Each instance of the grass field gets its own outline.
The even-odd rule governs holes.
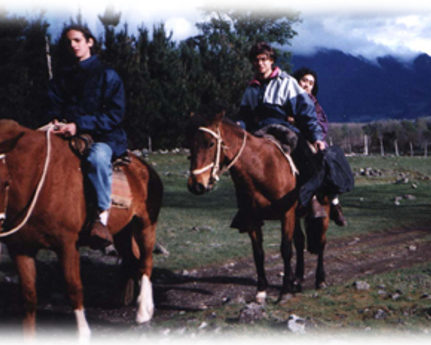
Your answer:
[[[428,295],[431,289],[431,262],[425,262],[419,266],[373,275],[368,280],[372,290],[365,292],[355,291],[350,280],[341,285],[332,286],[322,292],[308,291],[295,297],[287,307],[270,301],[266,307],[267,318],[253,325],[227,325],[226,320],[238,314],[241,306],[232,304],[216,309],[195,313],[188,323],[190,329],[195,329],[205,320],[210,319],[214,329],[251,331],[269,335],[276,328],[278,332],[285,332],[285,321],[291,313],[309,316],[318,323],[319,329],[325,328],[335,330],[348,329],[363,331],[368,328],[392,335],[393,331],[426,334],[431,328],[431,303]],[[186,187],[188,162],[184,154],[152,154],[147,159],[161,175],[165,188],[165,195],[158,228],[158,241],[169,250],[170,256],[156,256],[155,266],[172,270],[183,270],[221,263],[233,259],[252,255],[248,236],[230,228],[230,222],[236,211],[236,203],[232,183],[228,175],[222,177],[215,190],[208,194],[198,197],[189,193]],[[352,169],[356,173],[355,190],[340,197],[349,225],[341,228],[331,223],[328,235],[328,240],[396,228],[429,227],[431,220],[431,161],[417,157],[349,157]],[[264,234],[265,238],[264,246],[267,252],[278,252],[280,240],[279,222],[265,222]],[[382,286],[388,287],[386,293],[403,292],[402,299],[383,298],[378,289]],[[359,171],[366,168],[378,169],[380,173],[376,176],[362,176]],[[160,327],[169,327],[189,316],[183,315]],[[431,233],[422,240],[431,241]],[[380,318],[375,316],[380,313],[386,317]],[[401,177],[405,180],[400,183],[396,183]],[[399,204],[394,203],[398,196]]]
[[[163,206],[158,227],[158,239],[172,254],[167,258],[158,258],[155,264],[172,269],[188,269],[250,254],[250,246],[248,236],[239,233],[230,227],[230,223],[236,211],[236,202],[232,183],[229,175],[223,175],[213,192],[200,196],[192,195],[186,188],[189,162],[184,154],[153,154],[147,158],[162,177],[165,189]],[[354,190],[341,196],[341,200],[345,214],[349,222],[348,226],[341,228],[331,223],[328,234],[329,239],[342,236],[351,236],[355,234],[392,228],[418,226],[429,223],[431,219],[431,182],[428,178],[431,174],[431,161],[422,158],[398,157],[371,157],[349,157],[353,172],[359,172],[361,168],[371,167],[382,170],[382,176],[372,177],[357,176]],[[279,222],[269,221],[265,223],[265,245],[267,250],[278,250],[280,238]],[[395,184],[401,173],[410,177],[408,183]],[[396,197],[402,197],[406,195],[412,195],[414,200],[403,198],[397,207],[394,202]]]
[[[352,287],[357,278],[343,280],[323,290],[306,289],[286,302],[277,303],[275,295],[270,296],[265,307],[265,315],[262,319],[247,323],[235,321],[247,302],[232,299],[229,303],[220,303],[202,310],[190,311],[172,309],[174,314],[167,320],[162,318],[150,324],[149,328],[140,328],[129,323],[121,316],[112,320],[142,338],[168,334],[174,338],[163,339],[188,341],[191,335],[208,336],[213,341],[226,341],[229,336],[248,335],[243,341],[249,343],[250,336],[258,344],[261,337],[279,342],[272,336],[289,336],[289,340],[306,344],[317,343],[323,340],[334,341],[333,336],[346,331],[359,334],[362,345],[364,334],[390,335],[398,338],[408,336],[407,342],[413,334],[420,343],[424,335],[429,342],[431,330],[431,260],[400,269],[394,267],[381,273],[371,273],[366,275],[369,290],[360,291]],[[189,162],[185,153],[153,153],[146,158],[162,178],[164,186],[164,199],[157,229],[157,241],[169,251],[169,255],[154,255],[154,267],[161,272],[177,272],[179,277],[187,275],[182,272],[239,261],[249,258],[250,269],[245,278],[252,280],[255,276],[249,237],[229,227],[236,210],[236,203],[233,186],[229,175],[222,176],[215,189],[210,193],[200,196],[193,195],[187,189],[186,183],[188,175]],[[356,177],[354,190],[341,196],[341,201],[349,225],[341,228],[331,223],[328,233],[328,243],[375,234],[392,229],[431,229],[431,161],[420,157],[366,157],[357,156],[348,158]],[[275,221],[267,221],[264,228],[264,244],[266,255],[278,254],[280,243],[280,224]],[[287,319],[293,314],[306,318],[308,335],[316,336],[310,342],[293,336],[286,326]],[[350,265],[359,265],[363,257],[380,248],[370,244],[349,257]],[[412,239],[417,246],[431,244],[431,230],[421,237]],[[93,267],[88,262],[90,250],[84,247],[86,269]],[[371,175],[360,174],[369,167],[378,173]],[[100,331],[101,335],[112,327],[110,323]],[[108,265],[116,266],[117,259],[113,257]],[[96,307],[92,315],[103,314]],[[178,291],[189,291],[179,284]],[[0,282],[7,278],[0,273]],[[164,291],[164,287],[158,286],[159,291]],[[403,246],[400,251],[408,252]],[[253,281],[250,286],[254,292]],[[53,261],[53,254],[48,258]]]

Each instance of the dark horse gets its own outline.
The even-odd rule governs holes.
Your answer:
[[[16,265],[19,274],[25,309],[25,315],[23,323],[25,335],[35,334],[35,316],[37,307],[35,257],[39,249],[46,248],[53,250],[58,256],[62,266],[68,294],[76,317],[79,335],[84,338],[90,336],[90,330],[84,314],[83,297],[83,289],[80,274],[80,260],[78,248],[87,220],[87,206],[84,194],[84,184],[80,159],[68,148],[68,142],[48,132],[30,130],[11,120],[0,120],[0,211],[6,215],[6,220],[0,220],[4,227],[0,235],[7,246],[10,255]],[[127,271],[130,277],[138,278],[141,285],[139,294],[136,321],[140,323],[150,320],[154,310],[151,280],[153,262],[152,253],[155,242],[155,234],[158,215],[161,205],[163,186],[156,172],[132,154],[130,164],[123,168],[131,189],[132,203],[129,208],[112,208],[110,212],[109,227],[114,236],[115,246],[122,258],[123,271]]]
[[[229,169],[235,186],[238,210],[231,226],[248,233],[251,240],[257,273],[257,291],[256,300],[262,304],[265,300],[268,283],[264,272],[264,257],[262,228],[263,220],[281,220],[281,251],[284,262],[284,275],[280,298],[289,293],[300,291],[304,273],[304,251],[305,237],[301,229],[299,219],[295,214],[298,197],[294,164],[290,158],[282,152],[278,146],[264,138],[259,138],[248,133],[232,122],[224,118],[224,111],[210,117],[193,116],[187,133],[191,157],[190,176],[188,180],[188,189],[195,194],[201,194],[211,190],[223,170]],[[325,234],[328,226],[328,218],[317,220],[308,219],[307,228],[308,249],[319,256],[316,274],[316,288],[320,287],[324,284],[325,276],[323,268],[323,252],[326,240]],[[296,273],[292,272],[290,261],[292,256],[292,240],[295,244],[297,257]]]

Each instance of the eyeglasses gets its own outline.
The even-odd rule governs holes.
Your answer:
[[[265,62],[270,60],[270,58],[266,56],[262,57],[256,57],[253,61],[254,63]]]

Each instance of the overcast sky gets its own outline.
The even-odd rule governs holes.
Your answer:
[[[355,55],[360,55],[372,59],[378,56],[390,54],[408,58],[421,52],[431,54],[431,3],[420,0],[410,0],[402,2],[386,0],[363,0],[359,1],[331,0],[324,1],[314,0],[264,0],[255,6],[282,7],[299,11],[302,22],[294,26],[299,35],[292,41],[291,49],[295,53],[311,53],[318,47],[333,48]],[[63,23],[71,17],[75,17],[79,9],[92,30],[100,32],[101,28],[96,15],[103,13],[106,6],[111,5],[122,14],[122,23],[127,22],[131,31],[143,23],[150,29],[153,23],[164,22],[168,30],[172,30],[176,39],[182,39],[197,33],[194,23],[203,19],[200,8],[214,2],[205,0],[78,0],[66,2],[50,0],[0,0],[0,4],[7,9],[9,13],[30,16],[41,6],[46,10],[46,17],[53,30],[60,31]],[[249,8],[251,0],[219,0],[215,2],[219,6],[224,5]]]

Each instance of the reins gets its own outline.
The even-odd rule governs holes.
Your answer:
[[[4,206],[4,208],[3,212],[0,212],[0,221],[5,221],[6,217],[6,208],[8,204],[9,188],[9,182],[5,187],[5,193],[3,202]],[[2,163],[2,164],[6,165],[6,155],[4,154],[0,154],[0,160]]]
[[[243,130],[243,139],[242,144],[237,154],[227,166],[222,170],[220,170],[220,158],[223,147],[222,148],[223,140],[220,133],[219,127],[216,132],[206,127],[200,127],[197,129],[212,135],[216,139],[217,143],[215,160],[211,163],[202,168],[193,170],[190,174],[198,175],[212,168],[211,177],[217,181],[219,180],[219,176],[224,172],[229,170],[238,160],[242,153],[245,147],[246,143],[247,133]]]
[[[198,175],[212,168],[213,168],[211,175],[217,182],[219,179],[219,175],[228,170],[236,163],[243,151],[246,144],[246,131],[243,131],[244,135],[242,145],[239,151],[232,161],[228,165],[225,169],[218,174],[218,172],[220,169],[220,155],[221,155],[223,139],[222,138],[218,127],[216,132],[206,127],[200,127],[197,129],[207,133],[213,136],[217,140],[217,144],[215,160],[211,163],[202,168],[193,170],[190,174]],[[284,151],[277,141],[268,139],[272,143],[279,149],[284,156],[288,162],[291,168],[293,175],[299,175],[299,172],[291,156]]]
[[[47,151],[44,166],[42,173],[41,179],[39,181],[34,194],[30,205],[25,216],[22,221],[18,225],[11,229],[5,232],[0,232],[0,238],[8,236],[13,234],[17,232],[22,229],[27,222],[32,213],[34,209],[46,177],[49,165],[50,160],[51,146],[50,133],[52,129],[52,126],[49,126],[46,130],[47,147]],[[9,187],[6,187],[6,192],[5,199],[6,201],[4,213],[4,217],[6,218],[6,214],[8,197]],[[5,154],[1,159],[5,160],[6,156]],[[3,226],[1,230],[4,230]]]

